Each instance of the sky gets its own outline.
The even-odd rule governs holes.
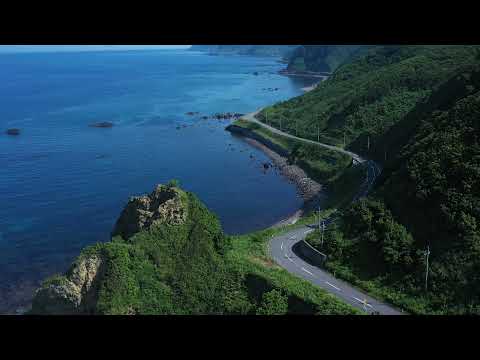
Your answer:
[[[102,51],[111,50],[132,50],[155,49],[175,49],[188,48],[192,45],[0,45],[0,53],[23,52],[48,52],[71,51],[95,51],[104,50]]]

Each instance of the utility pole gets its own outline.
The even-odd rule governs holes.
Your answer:
[[[370,135],[368,135],[367,142],[367,149],[370,150]]]
[[[429,245],[427,245],[427,249],[424,254],[425,254],[426,258],[426,266],[425,283],[425,292],[427,292],[428,288],[428,282],[429,264],[429,258],[430,252]]]
[[[326,222],[322,221],[322,226],[321,241],[321,247],[323,248],[324,239],[325,223]]]
[[[296,135],[298,138],[298,119],[296,119]]]
[[[385,147],[385,162],[387,159],[387,151]]]
[[[265,121],[268,126],[268,114],[269,113],[265,112]]]
[[[320,113],[318,116],[318,121],[317,136],[317,142],[320,142],[320,119],[322,115]]]
[[[320,231],[321,214],[320,216],[321,209],[319,205],[318,212],[318,227]]]
[[[343,130],[344,135],[343,133],[344,137],[344,139],[343,144],[345,149],[346,145],[346,129],[344,126],[344,132]]]

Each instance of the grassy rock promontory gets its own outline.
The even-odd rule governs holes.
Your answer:
[[[183,191],[173,182],[168,185],[159,185],[148,195],[131,198],[122,212],[113,232],[114,236],[110,242],[96,244],[83,250],[65,275],[57,275],[45,281],[37,291],[30,314],[121,314],[125,315],[146,314],[273,314],[300,313],[323,314],[354,314],[358,312],[325,292],[273,265],[266,249],[272,230],[236,237],[229,237],[224,234],[217,217],[206,208],[194,194]]]

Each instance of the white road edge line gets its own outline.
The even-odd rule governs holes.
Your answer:
[[[293,236],[288,239],[290,240],[296,239],[296,236]]]
[[[307,234],[312,232],[314,230],[311,229],[306,231],[305,230],[304,234]]]
[[[327,281],[325,281],[327,285],[328,285],[334,288],[339,291],[341,291],[341,289],[336,286],[332,284]]]

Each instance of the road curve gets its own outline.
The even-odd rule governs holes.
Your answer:
[[[324,270],[307,262],[295,254],[293,249],[299,242],[303,241],[308,234],[318,228],[318,224],[304,225],[272,238],[269,245],[270,250],[270,254],[274,261],[289,272],[306,280],[320,287],[351,305],[370,314],[375,312],[384,315],[402,315],[403,313],[392,306],[381,302],[373,298],[349,284],[336,278],[331,274]],[[277,134],[304,142],[321,146],[331,150],[340,152],[349,155],[358,163],[366,163],[367,170],[365,179],[353,200],[355,201],[362,197],[366,196],[372,187],[377,176],[381,173],[381,169],[374,161],[364,159],[357,154],[348,151],[341,148],[298,137],[284,132],[261,122],[254,117],[260,110],[257,111],[243,116],[242,119],[258,124]],[[326,226],[336,219],[332,216],[324,220]]]
[[[295,136],[284,132],[278,129],[266,124],[261,122],[257,119],[255,117],[262,109],[253,112],[245,115],[240,118],[257,124],[266,128],[272,132],[276,134],[301,141],[301,142],[313,144],[335,151],[351,156],[356,162],[361,163],[365,161],[362,157],[355,153],[351,152],[339,147],[334,146]]]
[[[304,279],[334,295],[354,307],[369,313],[377,312],[382,315],[401,315],[402,313],[391,306],[378,301],[355,288],[347,283],[336,278],[328,272],[310,264],[295,254],[292,248],[306,237],[308,233],[313,231],[312,226],[304,226],[294,229],[273,238],[270,243],[270,253],[275,262],[291,273]]]

